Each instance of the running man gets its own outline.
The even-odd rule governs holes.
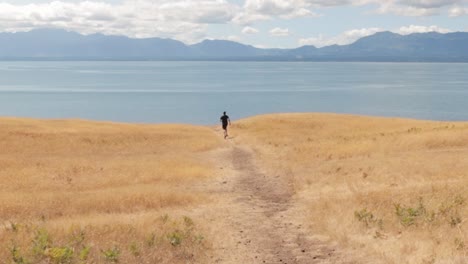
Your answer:
[[[221,123],[222,123],[222,127],[224,131],[224,138],[226,139],[228,136],[227,128],[228,124],[231,125],[231,123],[229,118],[230,117],[226,115],[226,112],[224,112],[220,119]]]

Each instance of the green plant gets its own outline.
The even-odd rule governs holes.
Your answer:
[[[36,234],[33,240],[33,245],[32,250],[34,254],[39,255],[43,255],[45,251],[50,245],[51,242],[50,237],[46,229],[41,228],[36,231]]]
[[[10,221],[10,225],[11,231],[16,232],[18,232],[19,228],[19,224],[18,224],[11,222]]]
[[[27,264],[29,263],[22,255],[19,248],[15,245],[13,245],[10,249],[10,251],[12,258],[13,263],[18,264]]]
[[[193,221],[190,217],[184,216],[183,219],[184,223],[187,228],[192,228],[194,226],[194,222]]]
[[[90,246],[86,246],[80,251],[78,256],[79,260],[83,261],[87,260],[90,252],[91,248]]]
[[[72,248],[68,247],[51,247],[53,248],[48,248],[46,249],[44,254],[48,257],[50,261],[54,263],[59,264],[71,263],[73,257],[74,251]]]
[[[421,216],[426,215],[426,209],[423,204],[422,199],[420,199],[417,207],[406,207],[399,204],[395,204],[395,212],[399,219],[401,224],[406,227],[408,226],[415,225],[417,221],[417,219]]]
[[[84,230],[81,230],[81,229],[77,231],[72,233],[70,241],[73,245],[79,246],[80,245],[84,242],[85,238],[85,234]]]
[[[197,237],[196,235],[194,239],[195,241],[195,242],[200,244],[201,243],[202,243],[205,238],[201,235],[197,235]]]
[[[120,251],[118,247],[114,247],[114,248],[101,251],[106,261],[114,262],[118,262],[119,257],[120,255]]]
[[[168,235],[168,238],[171,245],[175,246],[179,246],[182,242],[183,238],[183,234],[180,231],[176,230]]]
[[[381,229],[383,229],[383,220],[381,219],[377,219],[372,212],[368,211],[366,208],[359,211],[355,211],[354,214],[356,219],[360,222],[364,223],[366,227],[368,227],[373,224],[377,224],[377,226]]]

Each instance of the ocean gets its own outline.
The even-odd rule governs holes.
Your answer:
[[[468,64],[458,63],[353,63],[331,62],[139,62],[111,61],[107,62],[21,61],[2,61],[0,65],[0,116],[44,118],[73,118],[138,123],[183,123],[207,125],[217,124],[223,111],[227,111],[232,120],[261,114],[291,112],[323,112],[435,120],[468,121]]]

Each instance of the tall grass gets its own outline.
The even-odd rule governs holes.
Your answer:
[[[2,118],[0,125],[0,263],[101,263],[108,262],[135,263],[184,263],[203,259],[206,246],[201,238],[203,228],[196,224],[197,218],[188,227],[182,217],[186,209],[210,201],[210,194],[190,187],[214,177],[213,165],[204,158],[205,153],[221,146],[222,142],[208,128],[178,125],[136,125],[70,120],[35,120]],[[177,244],[172,240],[177,236]]]
[[[255,148],[265,169],[272,175],[284,174],[293,175],[296,197],[306,211],[304,221],[313,224],[313,231],[325,234],[346,246],[362,253],[369,262],[398,263],[467,263],[468,231],[467,225],[468,213],[468,123],[422,121],[386,118],[377,118],[327,114],[283,114],[254,117],[238,123],[235,128],[238,141]]]

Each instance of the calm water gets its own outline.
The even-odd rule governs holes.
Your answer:
[[[134,122],[216,124],[222,111],[226,110],[233,120],[259,114],[281,112],[330,112],[440,120],[468,120],[468,64],[384,63],[350,63],[230,62],[0,62],[0,116],[13,116],[51,118],[77,118]]]

